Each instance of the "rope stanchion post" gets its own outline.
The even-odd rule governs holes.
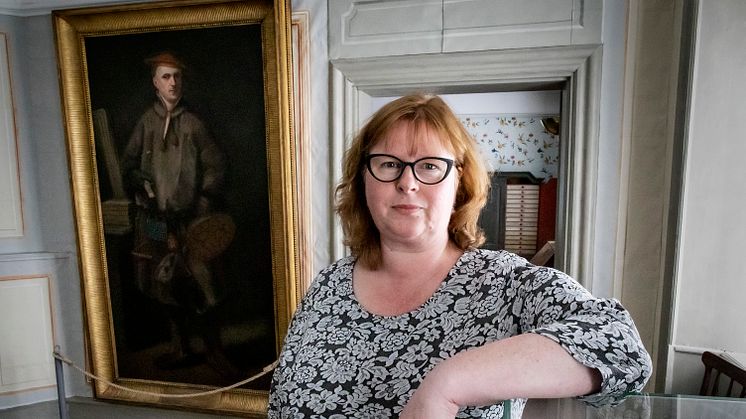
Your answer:
[[[57,356],[55,356],[59,354],[59,346],[56,346],[54,351],[55,365],[56,383],[57,387],[58,403],[59,415],[60,419],[69,419],[69,415],[67,403],[66,396],[64,381],[64,376],[63,363],[61,359]]]

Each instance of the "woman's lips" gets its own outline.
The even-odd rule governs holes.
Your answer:
[[[406,213],[410,213],[415,212],[421,209],[422,208],[418,205],[410,204],[399,204],[391,207],[400,212]]]

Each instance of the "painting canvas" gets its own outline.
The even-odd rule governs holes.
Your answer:
[[[109,132],[96,137],[97,164],[104,230],[109,259],[109,284],[119,297],[113,303],[119,376],[216,385],[229,384],[248,373],[274,361],[275,341],[273,322],[272,273],[270,247],[269,208],[263,102],[260,30],[258,25],[239,26],[86,39],[86,52],[95,127],[108,126]],[[112,185],[110,171],[127,167],[124,154],[130,138],[138,136],[137,125],[144,112],[157,100],[145,59],[166,50],[173,51],[185,65],[183,102],[189,101],[190,111],[201,118],[222,157],[219,167],[211,169],[224,178],[211,199],[211,213],[229,215],[234,231],[230,243],[217,243],[226,249],[209,262],[209,291],[186,292],[185,288],[200,286],[175,270],[160,273],[157,266],[142,266],[146,271],[138,276],[139,260],[159,257],[134,243],[141,211],[174,212],[173,217],[182,217],[176,212],[189,210],[140,208],[134,198],[136,186]],[[101,137],[108,138],[120,163],[120,168],[107,166]],[[138,280],[169,282],[188,295],[178,296],[179,290],[152,291],[152,286],[137,284]],[[173,117],[171,129],[190,135],[186,128],[176,126],[180,121]],[[210,240],[184,236],[175,246],[187,246],[186,240]],[[186,214],[185,225],[200,220],[195,214]],[[173,229],[181,228],[179,221],[164,220],[164,224],[176,224]],[[164,264],[161,271],[168,269],[167,261],[156,261],[149,265]],[[145,223],[157,223],[158,214],[154,214]],[[214,245],[202,242],[198,246]]]

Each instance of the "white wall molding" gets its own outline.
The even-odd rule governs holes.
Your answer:
[[[26,363],[32,369],[19,371],[23,374],[12,376],[0,392],[0,410],[16,406],[55,399],[57,395],[54,386],[54,373],[51,383],[38,375],[46,364],[40,361],[39,351],[43,351],[45,360],[51,362],[52,343],[60,346],[62,352],[79,365],[85,365],[85,345],[82,325],[83,321],[82,304],[78,278],[75,267],[77,260],[75,254],[66,252],[21,252],[13,254],[0,254],[0,282],[2,286],[0,293],[8,297],[12,294],[29,302],[18,309],[17,304],[0,303],[0,317],[12,322],[9,327],[6,323],[0,334],[0,343],[7,330],[16,333],[14,327],[24,322],[35,324],[36,329],[23,332],[21,340],[6,348],[6,355],[13,352],[14,364],[18,365],[18,345],[40,342],[28,355],[34,362]],[[71,369],[65,369],[65,379],[67,395],[90,395],[90,389],[84,377]],[[47,321],[51,326],[51,340],[46,338],[50,335],[38,325],[47,326]],[[37,292],[42,292],[43,298],[39,297]]]
[[[55,343],[53,332],[53,310],[51,305],[50,284],[49,275],[0,276],[0,305],[2,312],[0,319],[0,394],[49,387],[55,384],[54,364],[49,354]]]
[[[564,45],[601,44],[603,0],[553,0],[550,7],[542,0],[349,0],[329,0],[329,50],[331,59],[466,51],[529,48]]]
[[[0,31],[0,238],[15,237],[21,237],[24,233],[22,201],[18,152],[17,134],[10,68],[10,58],[8,52],[8,43],[6,35]]]
[[[551,4],[543,1],[507,0],[482,1],[478,0],[444,0],[443,11],[444,16],[443,33],[443,52],[458,51],[513,48],[524,48],[551,45],[601,44],[602,0],[553,0]]]
[[[2,5],[0,5],[0,15],[4,15],[24,17],[36,16],[50,14],[53,10],[92,6],[99,6],[121,4],[133,3],[137,2],[141,3],[156,0],[4,0]]]
[[[59,259],[69,259],[74,257],[75,255],[69,252],[38,252],[34,253],[28,252],[30,253],[22,253],[0,254],[0,263],[10,263],[26,261],[39,261]]]
[[[442,26],[442,9],[441,0],[358,1],[340,0],[329,0],[330,15],[329,24],[329,34],[335,34],[334,41],[329,44],[330,57],[341,57],[421,53],[426,52],[439,52],[441,48]]]
[[[666,374],[666,379],[663,387],[663,391],[668,394],[697,394],[703,377],[704,370],[704,366],[701,360],[702,354],[706,351],[717,353],[722,352],[722,349],[672,344],[668,346],[668,352]]]
[[[345,59],[331,60],[333,67],[341,72],[356,88],[374,96],[383,96],[408,89],[427,88],[443,91],[452,90],[456,87],[490,86],[499,90],[514,90],[516,84],[548,84],[567,81],[599,47],[597,44],[576,46],[552,47],[509,50],[443,53]]]

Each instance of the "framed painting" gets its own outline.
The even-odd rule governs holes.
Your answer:
[[[159,2],[57,11],[53,13],[85,306],[90,368],[101,380],[93,381],[95,396],[99,398],[263,417],[266,411],[270,374],[226,391],[214,391],[257,374],[275,361],[302,288],[297,272],[302,271],[297,253],[298,231],[296,159],[292,120],[292,76],[289,1],[281,0]],[[172,397],[189,393],[208,393],[195,397]]]

